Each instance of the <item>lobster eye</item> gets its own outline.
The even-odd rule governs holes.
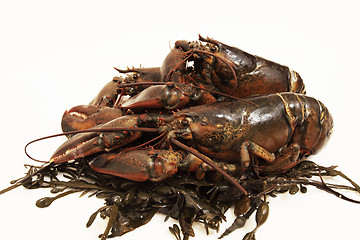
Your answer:
[[[181,125],[185,127],[192,123],[192,119],[190,117],[186,117],[184,118],[180,121]]]
[[[137,73],[135,74],[133,74],[133,79],[135,79],[139,78],[139,74]]]
[[[216,52],[220,50],[219,49],[218,46],[212,44],[212,45],[209,46],[209,48],[212,52]]]

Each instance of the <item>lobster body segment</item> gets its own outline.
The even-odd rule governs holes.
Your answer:
[[[332,117],[326,107],[316,99],[301,94],[289,93],[279,93],[245,99],[249,102],[232,99],[226,101],[192,107],[173,113],[162,114],[146,113],[123,116],[102,125],[100,129],[119,127],[120,131],[104,132],[99,134],[89,133],[82,133],[67,141],[57,150],[52,159],[55,163],[67,161],[101,152],[128,146],[133,142],[139,140],[140,136],[146,136],[145,139],[153,138],[154,133],[147,132],[140,134],[143,128],[157,129],[157,135],[164,135],[160,148],[170,150],[171,143],[170,139],[176,139],[181,142],[196,149],[206,156],[217,162],[236,164],[240,167],[248,167],[252,158],[258,166],[260,172],[269,173],[285,171],[294,166],[306,157],[317,152],[327,141],[331,133],[333,125]],[[121,175],[130,179],[153,180],[171,176],[177,171],[178,167],[188,160],[172,153],[160,158],[148,157],[150,150],[137,153],[138,160],[128,164],[129,160],[123,153],[95,159],[90,164],[100,172],[102,165],[123,166],[127,167],[112,167],[110,173],[114,175]],[[180,158],[176,161],[168,159],[159,161],[170,156],[173,159]],[[138,173],[143,177],[137,178]],[[199,162],[194,166],[200,166]],[[132,174],[136,177],[128,177]]]
[[[333,125],[333,121],[331,116],[326,107],[316,99],[299,94],[287,93],[282,93],[245,99],[251,103],[231,100],[185,109],[179,114],[188,117],[187,121],[191,121],[190,128],[195,147],[203,152],[207,155],[223,161],[235,161],[239,159],[241,146],[247,141],[253,142],[267,150],[268,152],[275,153],[293,142],[300,146],[302,153],[300,157],[316,153],[323,145],[327,140],[331,132]]]

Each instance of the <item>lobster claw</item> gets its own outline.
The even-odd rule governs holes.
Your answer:
[[[161,85],[153,86],[149,87],[142,91],[138,94],[125,101],[121,106],[122,109],[150,108],[164,108],[169,110],[181,108],[183,106],[189,103],[190,98],[189,97],[190,94],[186,91],[190,90],[183,87],[177,86],[174,84],[167,84],[165,85]]]
[[[60,146],[55,152],[51,158],[49,162],[60,163],[65,162],[94,154],[100,152],[104,151],[108,151],[124,146],[132,142],[137,139],[141,136],[141,131],[120,131],[122,130],[115,131],[112,129],[121,127],[123,129],[136,127],[138,123],[138,115],[127,115],[115,119],[94,129],[94,132],[89,132],[79,133],[69,139]]]
[[[95,131],[90,133],[81,133],[74,136],[69,139],[60,146],[55,152],[51,158],[49,162],[60,163],[65,162],[87,156],[103,150],[103,146],[97,145],[96,140],[98,134]]]
[[[121,116],[123,116],[122,110],[117,108],[104,107],[100,107],[92,105],[81,105],[74,107],[64,113],[63,115],[61,124],[63,132],[67,132],[88,129],[97,126],[97,125],[105,123]]]
[[[184,153],[171,150],[147,149],[139,150],[122,151],[121,153],[115,152],[98,155],[89,162],[90,167],[99,172],[112,175],[117,176],[135,181],[146,181],[148,180],[156,182],[161,181],[175,174],[178,170],[178,166],[184,157]]]

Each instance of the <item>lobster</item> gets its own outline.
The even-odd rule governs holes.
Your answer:
[[[199,34],[199,42],[191,42],[184,40],[175,41],[175,46],[165,59],[161,69],[165,78],[173,78],[177,81],[182,82],[198,82],[212,89],[238,97],[242,98],[259,95],[281,92],[286,92],[305,93],[305,87],[302,79],[296,71],[291,70],[287,67],[254,55],[248,53],[239,49],[209,38],[204,38]],[[190,61],[193,66],[187,67]],[[208,43],[204,46],[202,42]]]
[[[195,171],[199,169],[206,171],[214,169],[221,172],[228,180],[232,181],[226,170],[231,168],[233,172],[246,169],[252,163],[260,174],[285,172],[309,156],[318,152],[328,140],[333,128],[333,119],[327,108],[320,101],[302,94],[290,93],[273,94],[248,98],[243,101],[232,99],[199,106],[190,107],[174,113],[162,113],[150,111],[146,113],[127,115],[116,118],[89,132],[80,133],[69,139],[60,146],[51,157],[50,162],[60,163],[88,156],[94,156],[88,164],[97,171],[137,181],[143,181],[147,180],[160,181],[174,174],[180,169],[190,171]],[[141,147],[159,139],[158,149],[148,148],[140,150],[130,145],[135,142]],[[239,183],[233,181],[245,194]],[[119,153],[115,151],[122,148]]]
[[[186,100],[172,105],[168,104],[167,109],[177,109],[185,106],[200,105],[222,100],[222,96],[228,94],[241,98],[280,92],[288,92],[305,93],[305,87],[299,74],[285,66],[267,60],[247,53],[239,49],[199,35],[199,42],[191,42],[183,40],[176,41],[174,47],[165,59],[161,67],[149,68],[135,68],[124,70],[114,68],[126,77],[115,77],[111,82],[107,83],[95,98],[87,105],[77,106],[64,113],[62,121],[63,132],[87,129],[106,122],[112,118],[123,115],[121,111],[101,108],[107,107],[128,109],[144,107],[154,107],[154,103],[149,104],[155,95],[173,102],[174,91],[169,89],[166,82],[182,83],[187,85],[182,87],[180,95]],[[137,96],[119,104],[122,95]],[[187,62],[194,62],[193,67],[187,67]],[[200,44],[205,41],[207,45]],[[146,87],[150,89],[143,92]]]

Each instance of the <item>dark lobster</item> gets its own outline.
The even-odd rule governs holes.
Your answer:
[[[190,105],[199,105],[216,101],[222,95],[211,94],[207,91],[199,91],[199,89],[192,89],[188,86],[195,86],[241,98],[280,92],[288,92],[305,93],[304,84],[299,74],[285,66],[273,62],[257,56],[252,55],[241,50],[211,39],[199,36],[199,42],[177,41],[175,46],[165,59],[161,68],[136,68],[124,70],[116,69],[126,77],[116,77],[104,87],[89,105],[78,106],[65,112],[62,121],[62,127],[64,132],[89,128],[106,122],[110,119],[123,114],[120,110],[113,111],[102,107],[116,107],[120,105],[129,109],[134,103],[139,104],[139,98],[133,99],[129,102],[122,104],[117,101],[119,96],[141,94],[142,106],[147,107],[152,104],[145,101],[155,96],[169,97],[168,86],[151,86],[150,83],[163,84],[168,81],[186,84],[184,94],[191,97]],[[189,101],[185,105],[183,101],[179,106],[168,108],[173,109],[186,105]],[[194,62],[193,67],[186,67],[189,62]],[[146,93],[140,92],[149,87]],[[201,42],[208,43],[204,46]]]
[[[328,140],[333,128],[333,120],[327,108],[318,100],[301,94],[289,93],[280,93],[246,99],[248,102],[231,99],[221,102],[188,108],[172,114],[147,113],[122,116],[102,125],[96,132],[82,133],[76,135],[60,146],[51,158],[51,162],[60,163],[102,152],[106,152],[95,157],[88,163],[97,171],[138,181],[150,180],[155,181],[160,181],[172,175],[180,169],[191,171],[201,168],[205,171],[216,167],[234,170],[234,166],[244,169],[253,161],[260,174],[283,172],[291,168],[305,158],[318,152]],[[159,149],[148,148],[144,150],[132,149],[130,144],[139,141],[140,136],[146,139],[155,137],[154,132],[162,138],[159,144]],[[209,167],[197,158],[210,158],[217,162]],[[118,153],[113,150],[127,147]],[[188,150],[197,157],[189,156]],[[193,149],[186,146],[196,148],[200,153]],[[148,144],[140,141],[140,145]],[[117,128],[122,130],[113,131]]]
[[[242,98],[259,95],[282,92],[286,92],[305,93],[305,89],[304,84],[299,74],[287,67],[243,51],[239,49],[209,38],[204,38],[199,35],[199,42],[191,42],[184,40],[175,42],[175,46],[164,61],[161,69],[163,74],[167,79],[171,78],[179,82],[193,82],[204,85],[211,89],[215,89],[221,92]],[[193,62],[193,66],[189,68],[187,66],[189,62]],[[208,43],[204,46],[202,42]]]

